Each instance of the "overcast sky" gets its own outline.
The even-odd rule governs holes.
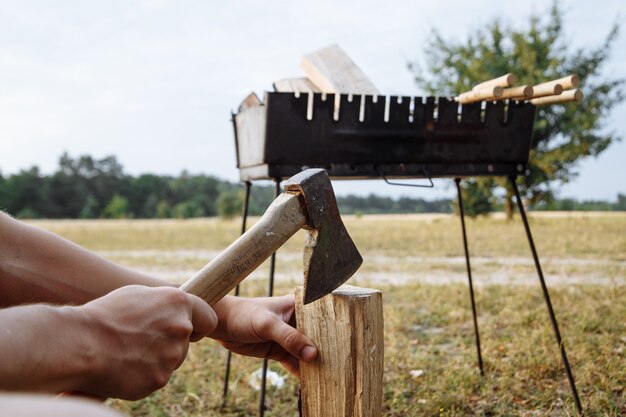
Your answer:
[[[37,164],[46,174],[56,169],[59,156],[66,150],[73,156],[87,154],[100,158],[114,153],[129,173],[179,174],[184,168],[192,173],[206,173],[236,182],[238,178],[230,113],[251,90],[261,95],[276,79],[303,75],[298,65],[304,54],[335,43],[345,50],[384,94],[417,95],[423,92],[416,87],[405,64],[421,59],[422,46],[434,27],[449,39],[460,40],[497,17],[507,24],[523,28],[532,12],[546,12],[548,1],[449,1],[367,0],[298,2],[294,1],[109,1],[20,1],[0,0],[0,169],[5,175]],[[615,199],[617,192],[626,193],[626,142],[612,145],[601,157],[580,164],[580,178],[561,188],[560,196],[587,199]],[[566,34],[574,47],[598,46],[614,22],[625,23],[623,0],[572,0],[563,2]],[[338,193],[407,195],[429,199],[453,194],[448,181],[438,181],[436,190],[420,190],[386,186],[379,181],[352,181],[334,185]],[[626,33],[620,35],[605,73],[612,77],[626,77]],[[626,105],[615,109],[607,128],[626,136]]]

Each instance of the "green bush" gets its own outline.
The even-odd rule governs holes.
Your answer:
[[[115,194],[108,203],[102,211],[101,216],[103,218],[109,218],[116,219],[127,218],[132,217],[130,210],[130,205],[128,199],[122,196]]]
[[[225,191],[220,194],[217,201],[217,205],[218,215],[222,218],[226,218],[226,219],[234,217],[242,212],[243,202],[240,194],[236,191],[232,190],[233,191]]]
[[[202,207],[197,203],[193,201],[184,201],[174,206],[171,213],[172,217],[177,218],[185,218],[204,217],[205,213]]]

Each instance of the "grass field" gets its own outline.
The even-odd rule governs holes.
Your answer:
[[[544,416],[576,415],[539,286],[521,221],[508,222],[497,217],[467,220],[486,376],[478,374],[459,219],[448,215],[346,217],[345,221],[364,257],[364,264],[351,283],[383,289],[385,306],[385,361],[384,416],[427,416],[503,415]],[[531,214],[531,226],[586,414],[592,416],[626,416],[626,213],[577,213],[573,214]],[[121,263],[180,283],[238,237],[240,221],[203,220],[125,221],[32,221],[39,226],[47,228]],[[231,377],[230,396],[223,409],[221,395],[226,352],[215,342],[208,340],[192,345],[187,361],[175,374],[167,387],[144,400],[135,402],[111,401],[113,406],[133,416],[239,416],[256,415],[259,393],[248,386],[248,376],[261,366],[259,360],[235,356]],[[302,237],[295,236],[278,253],[276,294],[289,292],[300,282]],[[297,416],[297,381],[290,376],[281,390],[269,390],[267,416]],[[243,296],[263,295],[266,290],[267,264],[242,285]],[[274,371],[285,374],[279,366],[272,365]]]

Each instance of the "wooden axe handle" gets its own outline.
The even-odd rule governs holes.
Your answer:
[[[199,296],[212,306],[229,292],[290,238],[294,234],[306,224],[306,218],[304,204],[299,194],[286,192],[277,197],[258,222],[254,225],[204,267],[179,287],[186,292]]]

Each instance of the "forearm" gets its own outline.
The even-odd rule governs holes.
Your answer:
[[[55,307],[47,305],[33,305],[7,308],[0,310],[0,321],[2,325],[0,335],[0,391],[19,391],[56,393],[71,390],[81,385],[83,380],[89,378],[90,373],[96,372],[98,365],[94,353],[94,342],[87,323],[79,307]]]
[[[28,394],[14,394],[0,393],[0,417],[39,417],[43,416],[50,417],[123,417],[121,414],[99,403],[81,398],[71,397],[65,397],[59,398],[51,396]]]
[[[119,287],[132,284],[155,286],[171,285],[170,283],[141,274],[123,267],[105,259],[69,241],[49,232],[19,222],[0,212],[0,295],[0,306],[39,302],[68,303],[83,303],[101,296]]]

